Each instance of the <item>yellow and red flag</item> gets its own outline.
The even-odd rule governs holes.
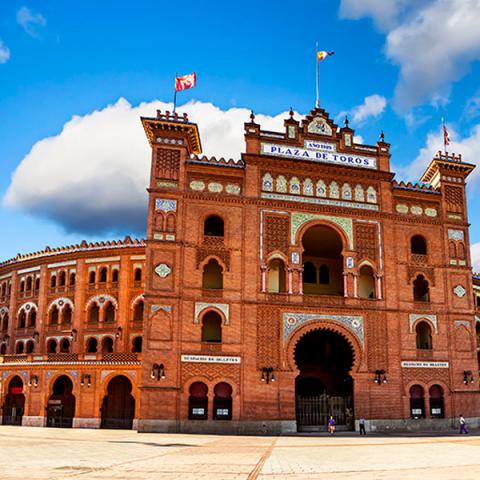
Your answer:
[[[196,74],[194,71],[193,73],[182,76],[176,77],[175,82],[175,92],[186,90],[195,87],[196,83]]]
[[[329,51],[317,51],[317,61],[321,61],[325,59],[327,56],[331,56],[334,55],[335,52],[333,51],[327,52]]]

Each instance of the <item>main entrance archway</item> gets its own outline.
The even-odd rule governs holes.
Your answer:
[[[344,337],[337,333],[326,329],[318,329],[308,333],[300,339],[295,349],[295,360],[299,373],[296,379],[296,413],[297,427],[299,431],[318,431],[325,430],[330,414],[334,417],[338,429],[353,430],[353,381],[350,374],[353,364],[354,356],[352,348]]]
[[[55,381],[52,388],[52,393],[48,401],[47,410],[47,427],[71,428],[73,424],[73,420],[75,413],[75,397],[72,392],[73,388],[73,384],[70,378],[65,375],[58,377]]]
[[[107,389],[107,394],[103,400],[101,412],[102,416],[101,427],[115,429],[132,429],[135,412],[135,400],[131,393],[132,391],[132,383],[127,377],[120,375],[113,378],[109,383]]]
[[[19,376],[15,376],[10,381],[8,385],[8,392],[5,398],[3,409],[3,418],[2,420],[4,425],[21,425],[24,411],[25,399],[23,392],[23,381]]]

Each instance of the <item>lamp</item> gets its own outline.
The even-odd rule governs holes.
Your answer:
[[[471,370],[469,370],[463,372],[463,383],[465,384],[472,383],[473,385],[474,381],[474,377],[473,374]]]
[[[159,364],[155,363],[152,366],[151,375],[151,379],[154,380],[156,379],[158,381],[162,379],[165,379],[165,368],[163,363]]]
[[[76,329],[72,329],[71,332],[71,340],[72,342],[76,340],[77,338],[77,331]]]
[[[40,334],[39,333],[38,331],[35,331],[32,336],[33,340],[37,343],[38,343]]]
[[[271,367],[264,367],[260,370],[262,371],[261,380],[262,382],[266,382],[268,384],[270,381],[275,383],[276,379],[274,372],[274,369]]]
[[[122,335],[122,327],[118,326],[120,327],[117,327],[116,331],[115,336],[116,339],[120,339]]]
[[[382,369],[376,369],[375,372],[374,383],[376,383],[379,385],[383,383],[386,384],[387,382],[386,371]]]
[[[36,388],[37,386],[38,388],[39,380],[37,375],[35,375],[31,374],[28,381],[28,386],[30,387],[32,386]]]
[[[80,385],[83,386],[86,384],[87,386],[87,388],[91,386],[91,375],[89,374],[83,374],[81,378],[81,381]]]

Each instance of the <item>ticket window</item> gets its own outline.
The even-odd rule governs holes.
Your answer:
[[[410,408],[411,418],[416,419],[425,418],[425,405],[424,392],[423,388],[419,385],[413,385],[410,389]]]
[[[444,399],[443,390],[441,386],[437,385],[432,385],[429,390],[430,415],[431,418],[444,418],[445,415],[444,410]]]
[[[195,382],[190,386],[189,407],[189,419],[194,420],[206,420],[208,417],[208,387],[202,382]]]
[[[215,386],[214,393],[213,418],[216,420],[232,420],[232,387],[228,384],[224,382],[223,381]]]

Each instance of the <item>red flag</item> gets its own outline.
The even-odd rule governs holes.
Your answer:
[[[445,146],[449,145],[450,141],[449,134],[447,128],[445,124],[443,124],[443,130],[444,140],[444,144]]]
[[[178,77],[176,77],[175,82],[175,90],[176,92],[181,91],[192,88],[196,85],[196,74],[194,71],[193,73],[186,75]]]

